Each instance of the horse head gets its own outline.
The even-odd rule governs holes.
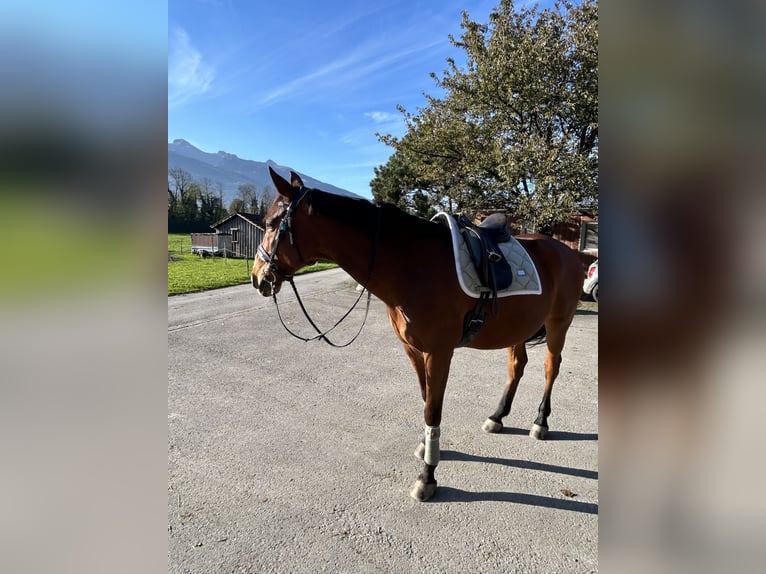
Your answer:
[[[295,241],[293,218],[300,203],[307,191],[299,175],[291,171],[291,181],[289,182],[269,167],[270,174],[278,192],[276,198],[264,217],[265,231],[262,242],[258,247],[251,274],[252,285],[264,296],[268,297],[278,292],[285,279],[291,280],[295,271],[307,264],[300,252]]]

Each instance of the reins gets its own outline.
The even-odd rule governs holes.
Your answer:
[[[379,239],[381,223],[381,210],[376,208],[377,215],[376,222],[376,228],[371,247],[371,255],[366,280],[356,300],[332,327],[323,332],[316,324],[309,314],[301,298],[295,285],[293,276],[282,274],[283,279],[289,282],[301,309],[307,320],[318,334],[311,337],[304,337],[293,332],[287,325],[283,319],[278,305],[276,290],[272,290],[272,296],[276,307],[279,320],[286,331],[295,338],[305,342],[317,340],[323,340],[332,347],[339,348],[347,347],[355,341],[361,333],[366,323],[370,307],[371,293],[367,288],[373,272]],[[347,342],[343,344],[336,344],[326,336],[342,323],[358,305],[365,291],[367,291],[367,299],[364,318],[356,334]],[[286,216],[287,222],[284,230],[288,231],[291,242],[297,249],[297,245],[294,241],[292,227],[292,205],[290,205]],[[269,259],[273,259],[277,246],[275,243],[274,252]],[[299,199],[303,199],[304,193]]]

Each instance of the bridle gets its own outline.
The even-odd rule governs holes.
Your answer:
[[[267,266],[264,276],[264,280],[271,285],[273,294],[277,276],[282,279],[292,282],[293,275],[288,275],[280,269],[276,262],[278,259],[277,252],[280,241],[285,233],[288,233],[291,245],[297,250],[300,261],[304,261],[299,249],[294,240],[292,228],[292,216],[293,212],[310,191],[303,186],[290,203],[286,204],[280,201],[278,206],[287,208],[279,225],[271,254],[266,251],[262,244],[259,244],[256,251],[256,256],[262,260]]]
[[[298,292],[294,282],[294,275],[286,273],[280,269],[277,263],[278,258],[277,253],[280,241],[285,234],[289,237],[290,243],[296,250],[301,263],[305,262],[294,237],[292,215],[300,203],[313,190],[302,187],[289,204],[280,201],[279,206],[285,207],[285,212],[279,225],[270,255],[260,243],[255,254],[267,265],[263,280],[270,284],[272,295],[280,322],[286,331],[294,337],[305,342],[321,339],[336,348],[343,348],[353,343],[360,334],[366,322],[370,306],[371,294],[367,288],[373,271],[380,230],[381,209],[377,208],[376,229],[372,244],[371,254],[367,277],[356,300],[346,313],[330,328],[322,332],[310,316]],[[311,337],[304,337],[293,332],[287,325],[282,317],[277,299],[275,285],[277,277],[288,282],[291,286],[301,309],[304,315],[317,334]],[[365,291],[367,291],[367,300],[364,318],[357,333],[347,342],[343,344],[337,344],[331,341],[326,335],[332,331],[342,323],[356,307]]]

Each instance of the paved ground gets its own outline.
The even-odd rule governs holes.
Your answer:
[[[339,351],[319,342],[303,343],[288,336],[277,321],[273,303],[246,286],[168,298],[169,373],[168,378],[168,572],[397,572],[597,572],[598,479],[597,304],[584,304],[573,323],[564,353],[563,371],[554,389],[550,439],[541,443],[526,436],[543,391],[543,346],[530,348],[530,361],[503,434],[488,435],[479,427],[497,404],[505,378],[506,351],[456,350],[447,390],[442,425],[442,460],[436,473],[440,488],[432,502],[416,503],[407,493],[421,466],[412,453],[423,432],[422,405],[414,373],[387,320],[384,304],[374,298],[367,325],[357,342]],[[354,283],[339,269],[298,277],[302,297],[321,325],[329,326],[355,299]],[[285,311],[295,330],[310,333],[291,297],[284,293]],[[356,310],[337,337],[341,341],[355,332],[362,314]]]

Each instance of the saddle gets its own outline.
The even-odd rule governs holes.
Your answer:
[[[513,270],[503,255],[498,244],[510,241],[511,237],[506,215],[499,213],[495,213],[486,218],[479,226],[475,225],[464,215],[460,215],[458,219],[458,226],[467,246],[473,262],[483,286],[489,290],[493,299],[497,299],[497,292],[508,288],[513,281]]]
[[[489,216],[479,225],[475,225],[463,214],[457,218],[458,227],[467,247],[482,284],[487,289],[482,294],[475,308],[466,315],[464,323],[463,336],[458,346],[466,346],[472,341],[482,328],[486,317],[486,305],[490,301],[496,314],[497,310],[497,292],[508,288],[513,283],[513,271],[497,244],[510,241],[511,237],[506,215],[497,213]]]

